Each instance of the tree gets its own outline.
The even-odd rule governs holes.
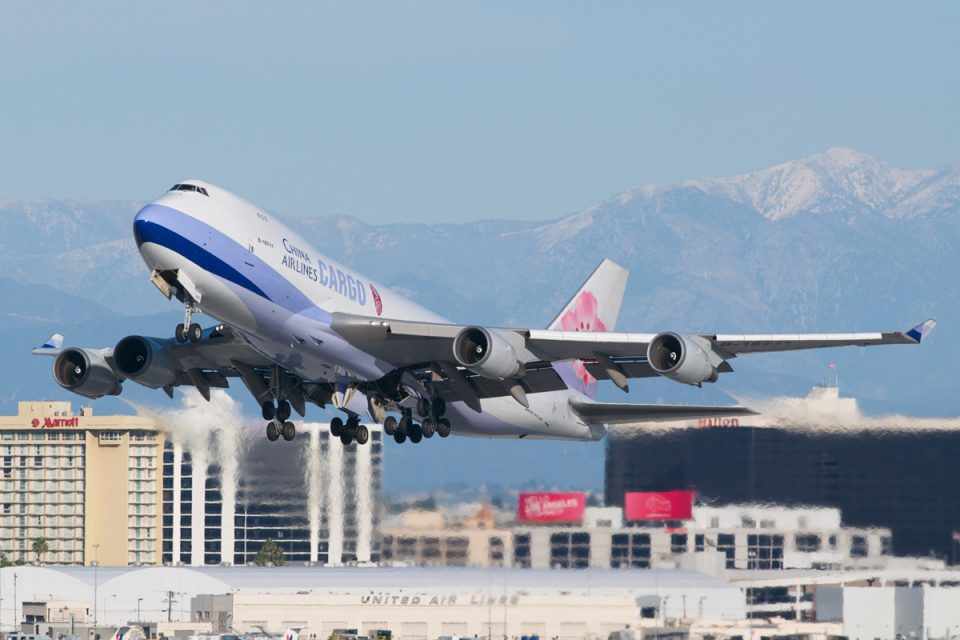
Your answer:
[[[36,555],[37,563],[41,564],[42,556],[49,551],[49,546],[45,538],[40,537],[33,540],[32,547],[32,552]]]
[[[255,557],[254,562],[257,566],[281,566],[285,564],[285,560],[283,552],[279,545],[271,539],[267,539],[263,544]]]
[[[4,568],[9,567],[14,565],[7,557],[5,553],[0,553],[0,568]]]

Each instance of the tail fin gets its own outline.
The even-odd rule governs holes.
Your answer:
[[[626,269],[608,259],[604,259],[569,301],[547,328],[552,330],[602,332],[614,330],[620,310],[629,273]]]
[[[568,331],[604,332],[614,330],[620,312],[629,272],[624,268],[608,259],[604,259],[583,284],[548,327],[549,330]],[[578,391],[591,398],[595,397],[597,381],[589,372],[582,361],[575,361],[555,363],[554,368],[569,388]]]

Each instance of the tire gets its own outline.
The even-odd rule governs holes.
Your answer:
[[[175,340],[179,343],[186,343],[188,339],[186,329],[183,323],[176,324],[175,333]]]
[[[384,419],[383,426],[384,432],[389,436],[393,436],[396,431],[398,427],[398,422],[396,418],[392,416],[388,416]]]
[[[356,442],[360,445],[365,445],[369,440],[369,430],[366,426],[361,424],[357,426],[355,433]]]
[[[393,434],[394,439],[397,444],[401,444],[405,442],[406,438],[406,433],[402,430],[398,430]]]
[[[340,436],[341,443],[345,446],[349,446],[353,440],[352,434],[348,431],[344,431]]]
[[[284,439],[289,442],[294,440],[296,436],[296,429],[294,423],[287,421],[282,424],[281,433]]]
[[[447,438],[450,434],[452,430],[451,424],[448,419],[443,418],[438,421],[436,428],[437,434],[442,438]]]
[[[339,438],[344,432],[344,424],[342,419],[338,417],[334,417],[330,423],[330,433],[332,437]]]
[[[202,338],[203,334],[203,330],[201,326],[196,323],[192,323],[187,330],[187,336],[190,342],[195,343],[199,342]]]
[[[428,439],[432,437],[436,431],[436,424],[432,419],[428,418],[424,419],[421,425],[422,436]]]
[[[444,416],[446,412],[446,402],[443,398],[435,397],[432,402],[433,416],[438,419]]]
[[[276,408],[272,401],[264,401],[261,405],[263,419],[267,421],[272,421],[276,416]]]
[[[276,422],[272,421],[267,423],[266,431],[267,439],[271,442],[276,441],[280,436],[280,430]]]
[[[420,398],[417,402],[417,412],[419,416],[424,417],[428,417],[430,414],[430,410],[431,406],[429,401],[424,398]]]
[[[413,423],[409,417],[405,416],[400,419],[397,430],[402,432],[409,433],[410,428]]]
[[[276,414],[276,418],[281,421],[287,421],[291,414],[291,407],[289,402],[285,400],[281,400],[277,405]]]
[[[412,443],[419,443],[423,437],[423,433],[420,425],[415,423],[410,426],[409,436]]]

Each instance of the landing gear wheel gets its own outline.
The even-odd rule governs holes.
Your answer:
[[[444,399],[439,397],[435,397],[432,401],[432,413],[435,418],[438,419],[444,416],[446,412],[446,403]]]
[[[182,323],[176,324],[175,333],[175,338],[178,343],[186,343],[188,339],[185,325]]]
[[[330,432],[331,436],[335,437],[339,437],[343,434],[344,430],[344,424],[342,419],[338,417],[334,417],[330,423]]]
[[[436,431],[438,435],[442,438],[447,438],[450,434],[452,429],[451,424],[448,419],[442,418],[437,422]]]
[[[294,424],[289,421],[285,421],[281,428],[281,433],[284,439],[289,442],[293,440],[296,436],[296,429]]]
[[[340,436],[341,443],[345,446],[351,445],[353,439],[351,431],[343,431]]]
[[[276,416],[276,408],[272,401],[264,401],[261,405],[263,419],[267,421],[272,421]]]
[[[400,420],[396,431],[400,432],[409,433],[412,423],[413,425],[412,419],[408,416],[404,415]]]
[[[431,404],[427,399],[423,398],[419,398],[417,402],[417,413],[422,417],[426,417],[430,415]]]
[[[412,443],[418,443],[422,440],[423,434],[421,427],[421,425],[415,423],[410,426],[409,436]]]
[[[267,423],[266,431],[266,435],[268,440],[272,442],[276,441],[280,436],[280,429],[275,421],[271,421]]]
[[[356,429],[355,434],[356,442],[360,445],[365,445],[369,440],[369,432],[368,428],[364,425],[359,425]]]
[[[401,444],[405,442],[406,438],[406,432],[398,429],[393,435],[394,439],[397,444]]]
[[[203,334],[203,328],[198,324],[194,323],[190,324],[186,331],[189,341],[195,343],[199,342],[202,338]]]
[[[430,439],[436,431],[436,424],[432,419],[428,418],[423,420],[421,427],[423,437]]]
[[[396,418],[392,416],[389,416],[384,419],[383,426],[384,432],[389,436],[393,436],[398,428],[398,422]]]
[[[291,414],[291,408],[290,403],[285,400],[281,400],[277,405],[276,414],[277,420],[284,421],[288,420]]]

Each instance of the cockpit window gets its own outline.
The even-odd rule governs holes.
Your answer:
[[[198,186],[190,184],[176,184],[169,190],[174,191],[179,191],[196,192],[209,197],[207,190],[203,187]]]

